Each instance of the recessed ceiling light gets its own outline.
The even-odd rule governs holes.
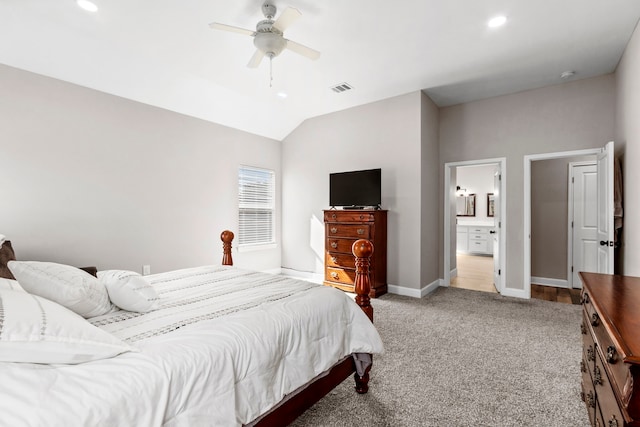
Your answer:
[[[77,5],[81,8],[87,11],[91,12],[95,12],[99,9],[98,8],[96,4],[88,0],[76,0]]]
[[[287,98],[288,95],[286,93],[282,92],[278,92],[277,95],[279,97],[283,99]]]
[[[563,79],[567,79],[574,76],[576,74],[575,71],[565,71],[561,73],[560,78]]]
[[[501,15],[499,16],[493,17],[493,18],[489,20],[487,24],[490,28],[494,28],[499,27],[505,24],[507,20],[506,16]]]

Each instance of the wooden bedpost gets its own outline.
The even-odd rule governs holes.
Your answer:
[[[369,266],[370,268],[370,258],[373,253],[373,245],[370,241],[363,239],[355,241],[352,247],[352,252],[356,259],[355,263],[356,269],[355,284],[356,302],[373,323],[373,308],[370,303],[370,297],[369,295],[371,287]]]
[[[232,241],[234,237],[234,233],[228,230],[222,232],[220,237],[223,243],[223,254],[222,265],[228,265],[232,267],[233,263],[231,251],[232,247]]]
[[[355,290],[356,296],[355,301],[369,318],[373,323],[373,308],[370,303],[370,298],[369,294],[371,289],[370,272],[370,258],[373,253],[373,245],[370,241],[363,239],[355,241],[352,247],[352,252],[355,257],[356,274],[355,279]],[[357,372],[354,375],[356,393],[363,394],[368,392],[369,372],[372,365],[370,364],[366,369],[363,375],[359,376]]]

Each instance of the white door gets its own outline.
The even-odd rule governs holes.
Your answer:
[[[598,178],[597,189],[597,238],[598,242],[597,269],[597,273],[613,274],[614,264],[613,260],[614,256],[614,224],[613,181],[614,169],[613,165],[614,157],[614,142],[609,142],[597,156],[597,174]]]
[[[598,217],[597,187],[598,183],[597,164],[583,165],[572,165],[571,169],[572,201],[571,199],[573,213],[572,222],[572,239],[571,282],[569,287],[581,288],[581,282],[578,275],[579,271],[598,272],[598,251],[599,247],[597,227]]]
[[[499,170],[494,175],[493,204],[493,211],[494,227],[490,232],[493,239],[493,253],[494,269],[493,274],[495,287],[498,292],[501,293],[501,282],[500,277],[501,273],[500,268],[500,244],[499,246],[501,230],[500,209],[500,204],[501,196],[500,192],[501,182],[501,174]]]

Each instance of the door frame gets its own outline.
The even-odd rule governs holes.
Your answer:
[[[523,194],[524,200],[523,243],[524,241],[523,261],[524,265],[523,284],[523,297],[527,299],[531,299],[531,163],[534,161],[583,156],[596,155],[602,153],[603,148],[598,148],[571,151],[537,154],[524,156],[524,190]],[[571,243],[567,242],[568,246]]]
[[[477,166],[482,165],[497,164],[501,173],[500,196],[500,207],[501,229],[499,237],[499,266],[501,271],[500,278],[500,287],[501,293],[505,290],[506,267],[506,256],[505,245],[506,239],[504,230],[506,230],[506,184],[507,180],[506,171],[506,157],[496,158],[444,163],[444,199],[443,262],[444,268],[441,286],[450,287],[451,275],[451,202],[455,196],[455,190],[452,186],[451,179],[451,173],[453,168],[468,166]]]
[[[573,282],[573,274],[572,267],[573,265],[574,229],[572,225],[574,213],[574,195],[575,195],[573,182],[575,167],[588,166],[598,166],[595,157],[593,161],[583,161],[569,162],[568,167],[569,167],[568,182],[568,210],[567,227],[568,233],[567,240],[568,244],[567,253],[567,274],[569,289],[581,289],[581,283],[578,287]]]

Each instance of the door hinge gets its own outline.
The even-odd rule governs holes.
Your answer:
[[[498,275],[501,275],[501,271],[500,268],[498,271]]]
[[[571,268],[571,272],[574,272],[574,268],[573,265]]]
[[[571,228],[574,228],[574,221],[572,221],[571,224]]]
[[[574,183],[575,182],[575,178],[573,176],[571,182]]]
[[[498,228],[501,228],[501,221],[499,221],[498,224]]]

